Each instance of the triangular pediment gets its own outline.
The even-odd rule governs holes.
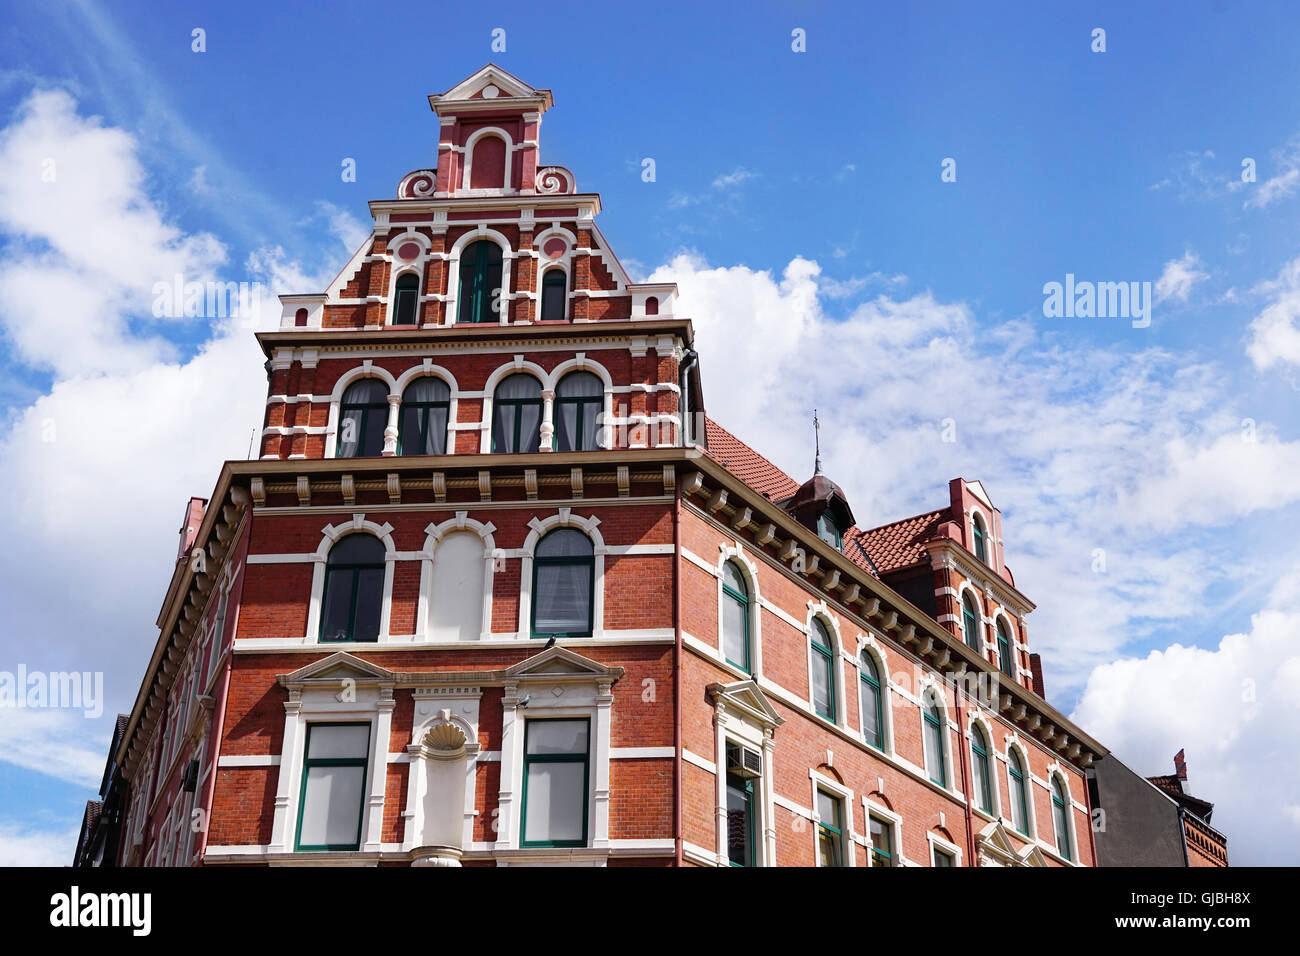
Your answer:
[[[786,722],[775,710],[755,681],[751,679],[725,684],[718,683],[710,684],[708,688],[709,698],[716,704],[720,699],[724,705],[750,717],[767,727],[774,728]]]
[[[992,821],[978,833],[978,842],[981,848],[989,851],[1003,858],[1014,859],[1018,858],[1019,854],[1009,835],[1001,823]]]
[[[967,489],[986,506],[990,509],[994,509],[993,505],[987,491],[979,480],[975,480],[966,482]]]
[[[444,93],[430,98],[432,102],[445,103],[484,98],[488,86],[496,89],[496,96],[488,98],[533,97],[547,93],[536,89],[494,64],[489,63]]]
[[[579,678],[615,680],[623,675],[623,667],[609,667],[586,657],[566,647],[555,646],[546,649],[506,669],[505,676],[514,680],[532,678]]]
[[[395,680],[396,674],[383,667],[343,651],[339,651],[304,666],[290,673],[278,676],[280,683],[287,685],[308,682],[327,682],[344,680],[390,682]]]
[[[1034,845],[1027,845],[1020,855],[1020,865],[1024,866],[1043,867],[1048,866],[1047,859],[1038,846]]]

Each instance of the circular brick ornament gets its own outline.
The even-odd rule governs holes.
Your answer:
[[[545,243],[543,247],[543,251],[545,255],[552,259],[557,259],[564,255],[567,249],[567,244],[563,239],[557,238],[552,238]]]
[[[398,257],[405,261],[412,261],[420,255],[420,249],[419,245],[413,242],[407,242],[398,247],[397,253]]]

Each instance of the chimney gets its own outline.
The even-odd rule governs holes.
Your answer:
[[[1041,660],[1041,655],[1037,653],[1030,653],[1030,660],[1032,679],[1032,686],[1033,692],[1041,698],[1045,699],[1045,694],[1042,665]]]
[[[1187,771],[1185,759],[1185,749],[1180,749],[1174,757],[1175,771],[1175,776],[1181,781],[1185,783],[1187,779]]]
[[[192,497],[187,504],[185,515],[179,534],[178,560],[189,552],[193,545],[206,508],[207,499]]]

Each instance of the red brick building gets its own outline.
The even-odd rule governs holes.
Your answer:
[[[323,293],[285,295],[281,328],[258,336],[268,360],[269,383],[260,459],[225,463],[212,496],[189,508],[176,569],[158,620],[161,637],[114,756],[126,798],[117,862],[124,865],[344,862],[393,865],[1093,865],[1085,769],[1106,750],[1046,703],[1024,619],[1033,607],[1006,566],[1001,515],[979,482],[954,479],[943,508],[875,529],[858,529],[844,493],[820,471],[801,485],[707,417],[690,319],[677,313],[675,285],[631,282],[595,221],[602,204],[563,167],[542,164],[539,137],[551,96],[490,65],[430,102],[440,130],[436,167],[408,173],[393,200],[371,202],[373,233]]]

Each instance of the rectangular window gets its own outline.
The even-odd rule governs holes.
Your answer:
[[[754,795],[753,778],[745,778],[729,773],[726,778],[727,822],[727,844],[729,861],[732,866],[751,867],[755,865],[754,852],[754,816],[753,807]]]
[[[932,865],[935,867],[955,867],[955,860],[954,855],[941,849],[936,845],[932,845]]]
[[[845,866],[841,800],[822,790],[817,790],[817,811],[819,816],[818,831],[819,865],[826,867],[838,867]]]
[[[586,845],[589,783],[589,760],[588,753],[589,721],[585,719],[528,720],[525,727],[522,840],[522,846],[574,847]]]
[[[871,849],[871,866],[892,867],[896,865],[894,853],[892,824],[872,814],[869,818]]]
[[[359,849],[371,726],[367,723],[324,723],[308,725],[304,750],[303,776],[300,800],[297,847],[299,851],[354,850]]]

